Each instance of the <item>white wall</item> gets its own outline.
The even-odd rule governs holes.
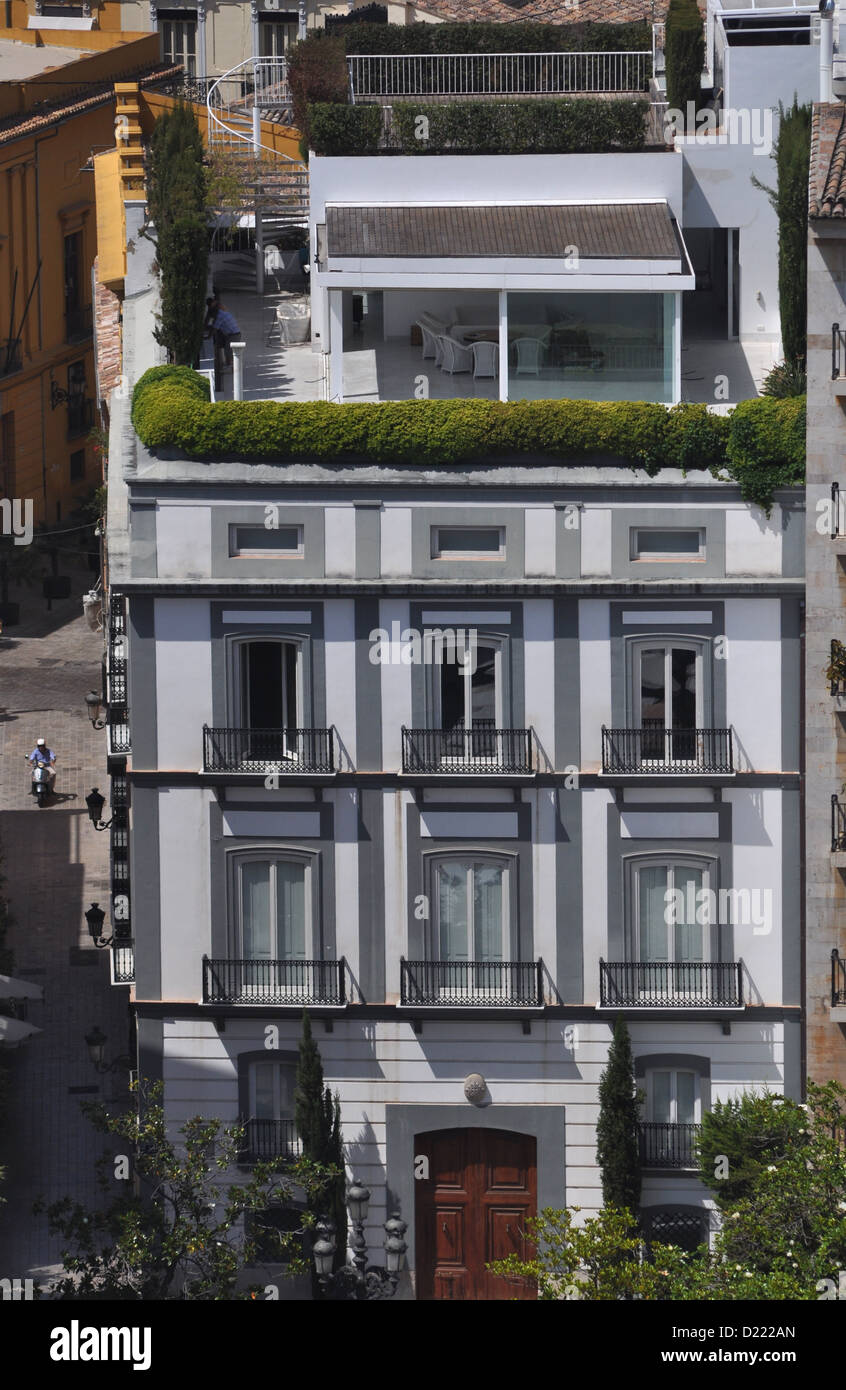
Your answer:
[[[209,603],[207,598],[162,598],[155,601],[156,681],[155,697],[157,710],[158,766],[170,770],[200,770],[203,758],[202,735],[203,724],[212,724],[212,689]]]
[[[735,752],[739,770],[749,769],[760,772],[781,770],[781,744],[782,722],[781,699],[781,606],[778,598],[728,598],[725,603],[725,622],[728,647],[725,663],[728,725],[733,728]]]

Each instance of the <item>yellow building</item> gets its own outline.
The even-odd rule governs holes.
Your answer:
[[[60,49],[7,40],[0,30],[0,495],[33,500],[35,522],[60,523],[101,478],[100,463],[89,436],[97,418],[91,275],[97,250],[92,153],[115,144],[114,76],[129,71],[151,71],[158,59],[156,35],[130,40],[113,36],[111,47],[98,52]],[[10,69],[24,76],[24,80],[8,80]]]

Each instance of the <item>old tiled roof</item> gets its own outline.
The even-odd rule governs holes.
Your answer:
[[[24,112],[13,113],[0,120],[0,145],[41,131],[79,114],[108,103],[114,99],[114,81],[137,79],[143,87],[181,74],[181,66],[158,65],[145,73],[117,74],[106,83],[86,84],[90,89],[87,95],[82,88],[64,100],[41,103]]]
[[[841,102],[816,103],[813,108],[809,184],[809,216],[816,219],[846,217],[846,109]]]
[[[581,0],[575,4],[570,0],[529,0],[518,8],[504,0],[417,0],[416,8],[444,21],[465,22],[480,20],[507,23],[526,21],[553,23],[581,23],[587,21],[610,23],[661,20],[665,18],[668,0]]]
[[[621,203],[617,204],[488,206],[394,207],[386,206],[326,207],[328,256],[332,257],[564,257],[577,247],[580,258],[679,259],[680,252],[666,203]]]

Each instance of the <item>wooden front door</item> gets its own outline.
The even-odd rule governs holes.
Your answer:
[[[416,1204],[415,1218],[417,1298],[423,1300],[505,1300],[534,1298],[534,1291],[521,1281],[509,1281],[488,1272],[485,1264],[514,1252],[524,1259],[533,1253],[525,1235],[526,1218],[537,1214],[536,1139],[513,1132],[476,1128],[436,1131],[415,1137],[415,1158],[426,1157],[429,1175],[415,1180]]]

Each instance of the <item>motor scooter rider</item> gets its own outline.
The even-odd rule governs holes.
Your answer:
[[[36,742],[36,746],[28,756],[28,760],[34,767],[42,764],[47,767],[50,791],[52,791],[55,779],[55,770],[54,766],[56,759],[55,752],[48,747],[44,738],[40,736]]]

